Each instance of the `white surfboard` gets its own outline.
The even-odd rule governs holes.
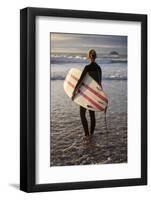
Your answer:
[[[89,110],[96,111],[104,111],[104,110],[108,105],[108,100],[104,92],[101,87],[92,77],[87,74],[86,75],[82,82],[81,83],[77,93],[74,99],[74,102]],[[71,98],[75,87],[80,77],[82,72],[78,69],[74,68],[72,68],[68,73],[65,79],[64,84],[64,89],[67,95]]]

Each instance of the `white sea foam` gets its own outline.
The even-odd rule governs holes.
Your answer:
[[[88,61],[87,57],[85,56],[79,55],[73,56],[75,55],[62,55],[52,54],[51,57],[51,62],[52,64],[56,64],[73,63],[87,63]],[[103,56],[96,59],[96,60],[98,64],[104,64],[121,63],[127,63],[127,58],[124,56],[117,56],[117,57],[109,55],[105,55]]]
[[[100,66],[102,70],[102,80],[127,80],[127,63],[115,63],[109,64],[105,63],[107,64],[100,64]],[[55,64],[51,64],[51,80],[64,80],[68,71],[72,68],[80,68],[78,69],[83,70],[86,64],[87,66],[88,62],[86,63],[66,63],[58,64],[60,63]]]

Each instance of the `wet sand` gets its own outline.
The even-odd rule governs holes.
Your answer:
[[[105,123],[105,116],[103,112],[96,112],[96,126],[95,130],[94,135],[88,138],[84,137],[84,133],[82,125],[80,119],[79,110],[79,106],[70,100],[63,90],[63,80],[56,80],[51,82],[51,123],[50,146],[50,166],[60,166],[75,165],[94,164],[123,163],[127,162],[127,81],[125,80],[103,81],[103,87],[107,94],[109,99],[109,107],[107,113],[107,123]],[[87,111],[87,118],[89,122],[89,116]]]

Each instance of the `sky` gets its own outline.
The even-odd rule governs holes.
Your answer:
[[[68,53],[87,53],[89,49],[95,49],[98,54],[108,54],[112,51],[115,51],[119,53],[119,54],[123,54],[126,55],[127,53],[127,36],[122,36],[102,35],[96,35],[76,34],[70,34],[56,33],[52,33],[50,34],[51,42],[50,41],[51,49],[51,53],[63,53],[61,54]]]

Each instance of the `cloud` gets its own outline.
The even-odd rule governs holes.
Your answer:
[[[51,37],[51,50],[52,52],[56,52],[58,51],[63,53],[64,52],[87,52],[89,48],[94,48],[103,53],[108,53],[113,50],[117,50],[118,52],[122,54],[126,54],[127,52],[127,38],[126,36],[122,36],[102,35],[95,35],[75,34],[68,34],[56,33],[52,33],[50,39]]]

